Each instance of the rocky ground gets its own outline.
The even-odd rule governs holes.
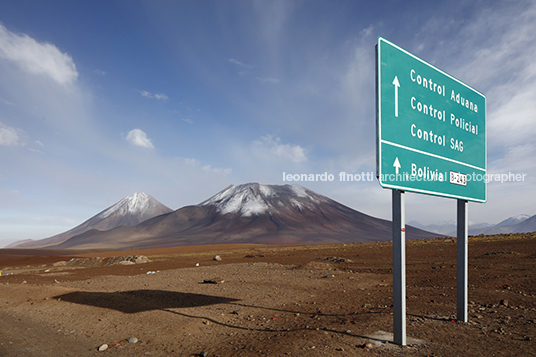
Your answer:
[[[392,246],[388,243],[372,243],[320,246],[216,246],[173,248],[158,250],[61,255],[32,251],[33,256],[22,255],[20,251],[0,250],[0,356],[437,356],[527,356],[536,354],[536,233],[472,237],[469,242],[469,323],[456,322],[456,243],[452,238],[407,242],[407,347],[392,344]]]

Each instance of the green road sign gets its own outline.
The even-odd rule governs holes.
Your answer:
[[[381,187],[480,202],[486,202],[486,168],[487,164],[486,119],[486,100],[485,96],[462,82],[422,60],[392,43],[380,37],[377,46],[377,174]]]

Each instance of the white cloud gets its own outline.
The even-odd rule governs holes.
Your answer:
[[[29,147],[28,146],[28,150],[31,150],[29,151],[37,153],[41,154],[43,154],[45,153],[41,150],[35,148]],[[44,147],[44,145],[41,141],[37,140],[34,144],[37,146],[42,147]]]
[[[74,83],[78,77],[78,73],[72,57],[65,53],[62,53],[55,45],[48,43],[39,43],[34,39],[25,34],[16,34],[9,31],[4,26],[0,24],[0,59],[7,60],[15,64],[22,70],[28,73],[45,75],[62,85]]]
[[[366,28],[361,30],[359,33],[362,39],[369,37],[375,31],[375,27],[372,23],[370,26]]]
[[[0,102],[5,104],[8,105],[13,105],[15,104],[11,102],[2,98],[1,96],[0,98]]]
[[[40,154],[44,154],[44,152],[38,149],[33,148],[29,147],[28,146],[28,150],[32,152]]]
[[[255,141],[254,145],[268,148],[271,154],[281,158],[288,159],[296,163],[306,162],[308,159],[305,154],[305,149],[298,145],[282,144],[280,137],[274,138],[270,135],[263,137],[261,137],[261,141]]]
[[[195,167],[200,167],[203,171],[213,173],[224,176],[228,176],[232,173],[232,169],[230,168],[214,168],[210,165],[205,165],[201,166],[201,162],[199,160],[192,158],[185,158],[184,161],[187,165]]]
[[[128,134],[126,138],[127,141],[134,145],[150,149],[154,149],[154,146],[151,141],[152,140],[148,138],[146,133],[140,129],[132,129]]]
[[[232,58],[229,58],[228,61],[229,62],[231,63],[247,69],[251,69],[255,67],[251,65],[248,65],[237,60]]]
[[[184,160],[186,164],[193,166],[200,166],[200,162],[196,159],[190,158],[185,158]]]
[[[10,127],[5,125],[0,122],[0,146],[19,146],[23,145],[23,144],[16,128]]]
[[[154,94],[144,90],[143,90],[139,93],[143,96],[149,98],[161,100],[166,100],[169,98],[166,94],[160,93],[158,93]]]
[[[241,75],[245,75],[251,73],[251,72],[255,67],[256,66],[246,64],[235,59],[231,58],[230,57],[227,61],[240,67],[244,70],[238,73]],[[280,79],[272,77],[256,77],[255,79],[262,83],[265,83],[276,84],[280,83]]]
[[[204,171],[215,173],[223,176],[227,176],[231,174],[232,173],[232,169],[230,168],[214,168],[210,165],[206,165],[201,167]]]
[[[256,79],[263,83],[267,83],[276,84],[280,83],[280,80],[276,78],[270,77],[268,77],[262,78],[259,77]]]
[[[289,35],[291,21],[297,8],[296,3],[291,1],[269,1],[265,2],[260,1],[256,2],[252,2],[256,25],[256,30],[261,37],[266,54],[270,57],[270,61],[277,63],[280,57],[282,48],[281,44],[286,42]]]

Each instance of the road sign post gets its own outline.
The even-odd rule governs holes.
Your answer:
[[[404,192],[397,190],[392,190],[392,215],[393,237],[393,315],[394,337],[394,343],[401,345],[406,345],[406,289],[405,258],[405,215]]]
[[[376,49],[377,129],[377,177],[381,186],[393,190],[393,270],[394,342],[405,346],[405,254],[404,191],[458,199],[457,265],[457,308],[458,320],[467,322],[467,218],[467,201],[485,202],[487,198],[486,182],[487,162],[486,115],[486,100],[485,96],[457,79],[390,42],[380,37]]]
[[[467,311],[468,289],[468,209],[467,211],[468,202],[463,200],[458,200],[457,203],[457,318],[459,321],[466,322],[468,321]]]

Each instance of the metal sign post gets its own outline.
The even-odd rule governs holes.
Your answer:
[[[468,202],[463,200],[458,200],[457,203],[457,321],[468,322],[467,308],[468,298],[468,208]]]
[[[393,238],[393,312],[394,334],[394,343],[402,346],[406,345],[406,300],[405,247],[405,215],[404,192],[397,190],[392,190],[392,216]]]

